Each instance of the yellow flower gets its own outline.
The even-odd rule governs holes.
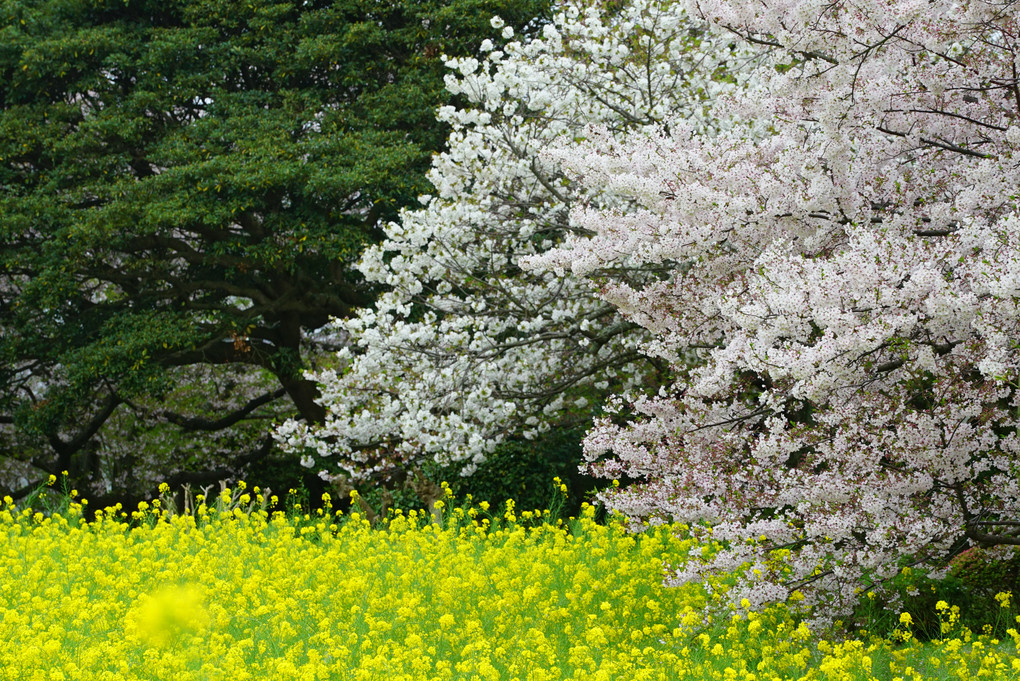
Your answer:
[[[129,632],[133,632],[142,639],[156,645],[162,646],[186,632],[198,632],[208,624],[209,617],[204,608],[204,597],[201,589],[193,585],[184,585],[156,591],[151,594],[142,596],[129,611],[126,617]]]

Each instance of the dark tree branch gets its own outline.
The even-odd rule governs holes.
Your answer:
[[[241,408],[216,420],[197,417],[190,417],[166,411],[159,413],[169,421],[187,430],[215,431],[227,428],[240,421],[260,407],[284,396],[287,392],[283,387],[252,399]]]
[[[972,524],[967,524],[965,532],[967,537],[985,546],[1008,545],[1020,546],[1020,536],[1004,534],[993,534],[980,531]]]
[[[931,346],[937,355],[942,356],[949,353],[951,350],[961,343],[961,341],[950,341],[945,343],[923,343]],[[895,359],[879,365],[874,369],[878,373],[887,373],[899,368],[906,363],[906,359]]]
[[[53,449],[57,452],[62,464],[83,446],[95,435],[123,401],[117,394],[110,394],[101,409],[91,418],[87,425],[70,440],[65,442],[54,433],[49,436],[49,441]]]
[[[964,155],[984,159],[988,159],[995,158],[991,155],[976,151],[947,142],[925,138],[919,138],[920,143]],[[881,132],[895,136],[904,138],[908,136],[906,133],[894,131],[880,125],[877,129]]]

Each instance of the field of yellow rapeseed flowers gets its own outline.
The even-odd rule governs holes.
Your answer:
[[[638,534],[626,533],[621,522],[595,523],[590,506],[572,523],[553,523],[542,512],[506,512],[493,518],[485,507],[441,508],[442,523],[430,514],[397,514],[375,529],[357,514],[272,512],[268,499],[240,488],[186,514],[171,513],[157,501],[130,513],[114,507],[86,523],[79,503],[49,515],[19,508],[6,498],[0,513],[0,675],[4,681],[130,679],[221,680],[496,681],[629,681],[683,679],[839,679],[1020,678],[1016,630],[1006,642],[958,629],[957,610],[941,602],[945,638],[923,645],[909,635],[909,615],[893,640],[829,641],[817,636],[785,609],[709,622],[705,590],[662,587],[663,560],[680,561],[697,544],[672,527],[655,527]]]

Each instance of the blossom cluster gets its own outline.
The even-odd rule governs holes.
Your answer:
[[[430,176],[436,193],[385,227],[386,241],[368,249],[357,266],[366,280],[386,288],[374,305],[334,324],[335,333],[348,343],[334,365],[312,373],[329,413],[324,424],[311,425],[292,419],[277,430],[277,438],[307,463],[356,478],[434,458],[443,463],[458,462],[469,475],[508,432],[531,437],[568,418],[589,419],[591,398],[643,384],[651,370],[637,348],[644,331],[621,317],[581,279],[522,271],[521,259],[548,250],[578,228],[568,214],[571,205],[611,206],[621,199],[567,180],[556,161],[541,156],[543,149],[583,139],[587,124],[601,123],[613,134],[648,127],[668,117],[686,116],[694,126],[705,125],[706,103],[732,86],[718,75],[730,53],[694,27],[674,2],[636,0],[610,17],[584,2],[564,2],[555,18],[531,39],[513,41],[514,31],[497,17],[492,22],[503,38],[482,44],[479,58],[449,59],[448,89],[470,102],[465,108],[443,107],[438,116],[452,127],[447,151],[436,157]],[[630,277],[645,281],[654,274],[635,270]]]
[[[879,587],[905,563],[936,563],[973,544],[1018,543],[1014,528],[1020,516],[1020,214],[1016,195],[1020,180],[1020,33],[1015,2],[867,0],[850,4],[802,0],[676,2],[754,55],[741,70],[741,85],[713,100],[709,116],[725,122],[707,131],[682,116],[626,135],[595,126],[582,142],[547,151],[575,181],[595,191],[628,198],[627,210],[577,205],[572,215],[581,235],[524,263],[535,272],[565,271],[594,282],[602,298],[651,335],[643,350],[672,364],[679,378],[656,395],[631,402],[636,418],[610,413],[588,434],[584,452],[593,470],[641,483],[606,495],[609,504],[633,517],[708,524],[728,548],[701,562],[678,567],[672,581],[682,584],[749,564],[744,585],[734,595],[760,607],[802,589],[827,618],[851,608],[858,590]],[[635,286],[625,275],[638,266],[669,268],[668,276]]]
[[[941,640],[924,646],[911,636],[907,614],[893,640],[830,640],[819,636],[784,606],[711,621],[704,614],[714,595],[701,587],[667,588],[661,582],[661,558],[717,549],[712,543],[696,543],[679,528],[661,526],[627,534],[620,520],[596,525],[591,506],[568,525],[552,523],[542,511],[515,511],[511,502],[500,516],[479,507],[440,507],[446,521],[437,524],[431,514],[397,514],[375,530],[356,514],[277,512],[263,493],[241,489],[224,491],[186,514],[169,513],[156,500],[130,512],[114,506],[87,523],[75,503],[64,513],[46,515],[5,502],[0,514],[0,668],[7,680],[244,680],[252,679],[373,681],[377,679],[501,681],[739,679],[873,679],[888,672],[906,678],[1012,678],[1019,666],[1015,639],[999,640],[958,628],[956,607],[941,610],[946,625]]]

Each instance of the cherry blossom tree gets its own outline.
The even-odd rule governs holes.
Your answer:
[[[572,236],[562,245],[523,263],[533,273],[561,271],[594,282],[602,298],[649,334],[643,351],[672,364],[678,378],[653,397],[613,401],[584,442],[586,461],[603,476],[638,478],[640,483],[604,494],[608,504],[636,518],[690,523],[697,533],[709,526],[722,551],[677,568],[671,580],[680,583],[736,570],[745,577],[730,596],[757,608],[801,592],[823,620],[851,609],[861,590],[879,589],[906,564],[938,565],[970,545],[1020,545],[1020,390],[1020,27],[1017,1],[966,0],[766,0],[754,2],[677,3],[755,55],[740,87],[713,101],[714,132],[679,116],[626,134],[596,126],[577,144],[549,151],[543,162],[557,163],[588,193],[614,195],[627,207],[574,204]],[[636,283],[627,275],[637,268],[668,269],[668,276]]]
[[[285,446],[305,454],[305,463],[355,478],[410,469],[428,460],[458,464],[467,475],[511,432],[533,437],[555,423],[591,421],[591,404],[610,392],[655,383],[656,364],[637,350],[646,334],[637,323],[624,319],[582,279],[520,269],[521,258],[548,250],[578,228],[569,217],[569,206],[580,204],[623,207],[630,199],[576,185],[562,176],[557,161],[540,156],[543,149],[580,140],[587,125],[598,122],[610,136],[651,127],[667,118],[683,118],[695,129],[705,126],[706,103],[732,85],[719,76],[731,55],[727,41],[716,45],[671,2],[636,0],[609,17],[596,7],[570,1],[533,40],[514,40],[514,30],[497,17],[491,22],[499,37],[482,43],[479,58],[449,59],[448,89],[468,101],[466,108],[442,107],[438,116],[453,127],[446,152],[435,158],[430,178],[436,193],[386,227],[386,241],[366,252],[358,267],[366,279],[385,288],[374,307],[334,324],[334,333],[348,344],[333,364],[314,372],[327,413],[324,425],[288,421],[276,433]],[[634,268],[625,278],[640,283],[657,277],[661,266]]]

